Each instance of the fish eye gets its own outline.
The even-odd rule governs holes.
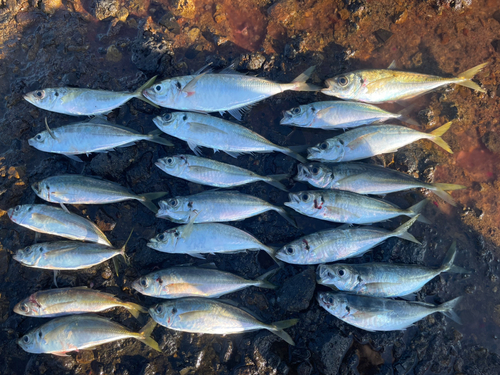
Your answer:
[[[26,304],[22,304],[20,307],[20,310],[24,312],[28,312],[29,310],[28,306]]]
[[[182,87],[180,82],[178,80],[175,84],[178,89],[180,90],[181,88]]]
[[[187,115],[183,115],[182,120],[185,121],[187,120]]]
[[[59,93],[57,91],[53,94],[57,97],[59,96]]]
[[[167,161],[168,164],[172,164],[173,162],[173,158],[168,158]]]
[[[293,247],[289,247],[287,248],[286,249],[286,253],[290,255],[291,255],[295,252],[294,251]]]
[[[332,297],[329,297],[327,300],[327,301],[329,304],[333,304],[334,301]]]
[[[44,250],[45,249],[41,246],[39,249],[40,252],[43,252]]]
[[[296,107],[292,109],[292,113],[295,114],[299,114],[301,111],[299,107]]]
[[[41,134],[39,134],[35,137],[36,139],[37,140],[41,140],[42,138]]]
[[[339,142],[343,147],[344,145],[344,140],[340,139],[339,138]]]
[[[164,120],[167,121],[173,120],[172,119],[172,114],[170,113],[166,113],[164,116]]]
[[[313,167],[311,171],[313,175],[314,174],[315,175],[319,173],[319,168],[317,167]]]
[[[328,148],[328,144],[325,142],[323,142],[320,146],[321,149],[326,150]]]
[[[340,76],[337,81],[340,86],[345,86],[347,85],[349,81],[347,77],[345,76]]]
[[[41,340],[42,337],[42,331],[39,331],[38,335]]]
[[[24,343],[29,343],[30,341],[30,339],[28,335],[24,335],[22,339]]]
[[[148,285],[146,284],[148,284],[146,279],[141,279],[140,284],[141,285],[145,287]]]
[[[305,202],[309,199],[309,195],[307,194],[302,194],[302,195],[301,199]]]
[[[169,205],[174,207],[178,205],[178,200],[176,199],[171,199],[168,203]]]
[[[178,310],[177,309],[175,306],[174,308],[172,308],[171,312],[173,313],[171,314],[176,314]]]
[[[159,92],[161,91],[162,87],[161,85],[156,85],[155,90]]]
[[[17,207],[16,205],[15,211],[18,212],[20,211],[21,207],[19,204]]]
[[[165,237],[165,235],[164,234],[160,234],[159,236],[158,234],[158,239],[161,241],[163,241]]]
[[[161,313],[162,311],[163,310],[161,305],[157,305],[157,306],[155,310],[156,313]]]
[[[339,269],[338,272],[339,276],[341,276],[341,277],[345,275],[345,271],[343,269]]]
[[[180,235],[179,231],[177,229],[174,233],[175,238],[176,237],[179,237]]]
[[[34,94],[40,99],[44,98],[45,94],[44,91],[38,91]]]

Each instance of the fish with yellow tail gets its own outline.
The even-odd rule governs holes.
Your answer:
[[[410,72],[398,71],[390,69],[375,69],[354,71],[346,74],[342,74],[326,80],[327,88],[321,89],[322,93],[344,99],[353,100],[370,103],[376,103],[391,102],[409,99],[450,84],[456,84],[467,87],[483,93],[487,92],[471,80],[471,79],[490,63],[486,62],[466,71],[453,78],[444,78],[436,76]]]

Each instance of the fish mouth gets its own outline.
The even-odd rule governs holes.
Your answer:
[[[159,128],[161,129],[162,127],[162,123],[161,116],[158,116],[156,117],[152,120],[155,125]]]
[[[7,214],[10,220],[13,221],[12,217],[14,212],[14,208],[10,208],[9,210],[8,208]]]
[[[167,169],[168,164],[164,161],[162,160],[164,159],[158,159],[156,163],[155,161],[155,164],[158,168],[162,170]]]
[[[297,181],[305,181],[310,178],[311,178],[311,175],[307,167],[303,164],[299,164],[298,167],[298,171],[297,175],[294,179]]]
[[[35,147],[35,146],[33,138],[32,138],[28,140],[28,144],[33,147]]]
[[[314,156],[321,152],[321,150],[319,148],[315,147],[311,147],[307,149],[308,154],[307,158],[309,159],[313,159],[317,158]]]
[[[284,111],[283,113],[283,117],[280,121],[280,124],[283,125],[293,124],[293,119],[291,113],[288,111]]]
[[[293,209],[299,205],[300,203],[300,198],[297,194],[293,193],[289,193],[289,198],[290,202],[284,202],[284,205]]]
[[[142,91],[142,95],[146,98],[150,100],[153,98],[150,95],[148,90],[150,89],[146,89]]]
[[[331,306],[331,304],[327,302],[327,293],[325,292],[320,292],[317,294],[317,298],[316,298],[320,306],[324,308],[330,308]]]

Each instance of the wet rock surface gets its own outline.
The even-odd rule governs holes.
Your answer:
[[[499,251],[500,240],[498,194],[500,188],[498,119],[500,75],[497,46],[500,29],[500,5],[495,0],[455,1],[326,1],[267,0],[234,2],[225,0],[139,1],[4,1],[0,1],[0,154],[0,369],[1,374],[450,374],[495,374],[500,372]],[[192,73],[210,62],[215,71],[234,62],[238,70],[287,83],[311,65],[317,66],[311,81],[320,86],[325,79],[349,70],[387,67],[394,59],[399,69],[450,77],[488,60],[491,65],[477,77],[488,94],[453,85],[416,99],[410,115],[421,123],[420,130],[428,131],[452,119],[454,124],[444,138],[456,153],[450,156],[425,140],[373,161],[429,181],[465,184],[469,189],[452,193],[459,205],[456,209],[429,195],[434,204],[428,206],[424,215],[433,221],[432,225],[415,224],[410,231],[422,242],[422,246],[392,238],[352,263],[377,261],[439,266],[453,239],[458,243],[457,265],[476,271],[469,275],[444,274],[435,278],[418,293],[417,300],[440,303],[464,294],[458,313],[463,321],[462,327],[436,313],[402,332],[375,333],[362,331],[346,324],[325,312],[314,299],[314,268],[286,265],[270,280],[279,287],[276,291],[252,288],[226,296],[268,323],[298,317],[298,325],[287,330],[298,345],[292,347],[267,331],[224,336],[194,335],[156,328],[153,334],[163,351],[158,354],[135,340],[124,340],[65,357],[27,354],[15,343],[18,338],[47,320],[22,317],[11,312],[17,302],[38,290],[53,288],[53,272],[23,267],[11,257],[16,250],[37,242],[57,240],[11,223],[5,210],[19,204],[42,203],[29,185],[54,174],[77,173],[100,176],[126,186],[136,193],[164,191],[170,196],[192,194],[208,188],[169,177],[153,165],[157,159],[171,154],[191,153],[185,142],[171,138],[173,149],[145,142],[103,154],[84,156],[81,164],[64,157],[40,152],[29,146],[27,140],[45,129],[44,118],[54,127],[80,120],[41,110],[24,101],[21,95],[36,89],[64,85],[122,91],[134,90],[155,74],[161,79]],[[132,264],[116,275],[111,262],[78,272],[60,272],[59,286],[88,286],[149,307],[158,301],[132,292],[131,282],[154,269],[201,261],[186,256],[162,254],[146,247],[147,239],[176,225],[156,217],[137,201],[101,206],[69,206],[70,210],[99,224],[113,244],[120,247],[135,228],[127,250]],[[245,118],[243,124],[279,145],[312,145],[336,133],[279,126],[281,111],[308,102],[333,99],[321,94],[286,92],[256,105]],[[272,212],[231,224],[253,234],[264,243],[278,246],[315,231],[331,228],[332,224],[295,215],[300,229],[291,228],[279,215]],[[204,149],[204,155],[263,174],[296,173],[296,161],[281,154],[246,155],[236,159]],[[255,279],[275,264],[263,251],[206,258],[220,269]],[[165,112],[134,99],[108,116],[111,121],[145,133],[156,129],[151,118]],[[237,189],[281,206],[288,195],[260,182]],[[125,311],[118,309],[103,314],[137,332],[145,324],[145,316],[138,322]],[[405,208],[415,203],[429,192],[414,191],[387,195],[388,200]],[[295,192],[309,187],[290,179],[284,183]],[[389,229],[397,228],[399,220],[376,225]],[[399,106],[388,104],[383,109],[400,110]]]

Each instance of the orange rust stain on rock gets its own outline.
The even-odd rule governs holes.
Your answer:
[[[458,166],[466,170],[474,182],[487,182],[496,179],[496,171],[500,161],[500,157],[487,149],[483,146],[478,146],[468,151],[460,151],[455,158]]]

